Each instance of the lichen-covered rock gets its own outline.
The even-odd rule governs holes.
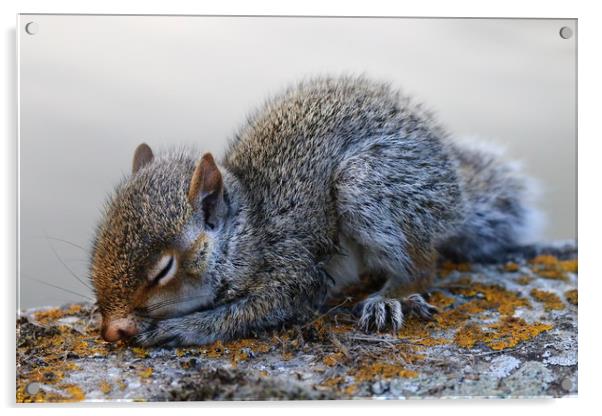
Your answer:
[[[563,244],[552,246],[536,246],[516,253],[498,264],[442,264],[429,300],[441,310],[430,323],[407,317],[404,327],[396,334],[366,334],[356,328],[350,312],[353,303],[368,293],[359,291],[345,294],[330,305],[310,323],[227,343],[217,342],[207,346],[179,349],[143,349],[120,344],[108,344],[99,339],[97,313],[92,305],[78,304],[55,308],[22,311],[17,322],[17,402],[115,401],[325,399],[368,397],[391,398],[474,397],[556,397],[577,394],[577,254],[575,246]]]

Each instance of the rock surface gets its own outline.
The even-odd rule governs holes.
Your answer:
[[[17,322],[17,402],[216,400],[266,400],[380,398],[495,397],[556,397],[577,395],[577,249],[568,243],[552,246],[539,246],[518,252],[498,264],[442,264],[429,300],[441,310],[433,321],[425,322],[409,316],[398,334],[366,334],[356,329],[350,312],[352,304],[368,293],[348,293],[336,300],[311,322],[247,339],[192,348],[174,349],[145,349],[104,343],[98,336],[98,315],[91,304],[76,304],[21,312]]]

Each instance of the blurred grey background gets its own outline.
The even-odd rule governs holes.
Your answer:
[[[526,171],[539,180],[543,188],[541,206],[548,220],[541,240],[574,239],[576,235],[576,36],[564,40],[558,33],[564,25],[576,30],[576,20],[482,19],[218,17],[21,15],[18,23],[20,101],[20,308],[56,304],[84,299],[48,285],[52,285],[90,297],[91,293],[72,273],[87,282],[88,253],[93,231],[106,195],[129,169],[134,148],[143,140],[156,150],[177,144],[191,144],[221,156],[226,142],[252,109],[270,95],[300,78],[318,74],[362,73],[373,78],[390,81],[432,109],[455,136],[476,138],[505,146],[510,157],[522,160]],[[32,36],[24,30],[29,22],[35,22]]]

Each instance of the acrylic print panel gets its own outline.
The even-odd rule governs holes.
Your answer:
[[[494,19],[33,15],[18,18],[20,147],[19,264],[17,367],[17,402],[150,400],[224,400],[569,396],[577,394],[576,103],[576,19]]]

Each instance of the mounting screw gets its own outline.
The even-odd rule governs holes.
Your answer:
[[[39,392],[41,387],[39,382],[32,382],[27,385],[25,389],[28,394],[33,395],[34,395]]]
[[[562,39],[567,39],[571,38],[573,34],[573,30],[569,27],[567,26],[565,26],[560,29],[559,33]]]
[[[573,385],[572,381],[570,379],[566,378],[564,378],[561,383],[561,387],[566,391],[570,391],[572,389]]]
[[[35,35],[38,31],[39,28],[37,23],[33,22],[28,22],[25,27],[25,31],[30,35]]]

